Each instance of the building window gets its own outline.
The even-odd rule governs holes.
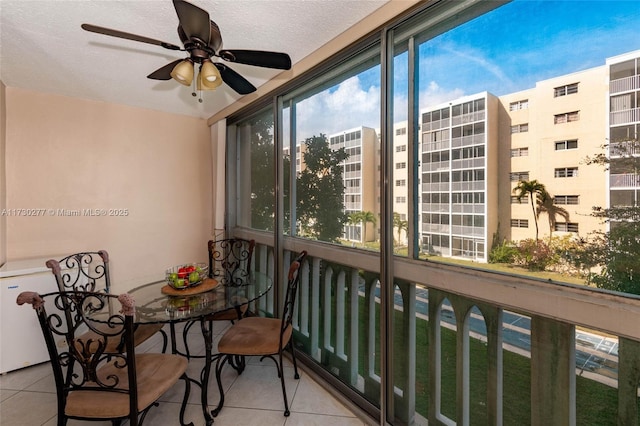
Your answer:
[[[524,99],[526,100],[515,101],[517,102],[511,102],[509,107],[511,111],[515,111],[519,110],[528,109],[528,99]]]
[[[554,198],[554,204],[559,205],[575,205],[579,204],[579,196],[577,195],[556,195]]]
[[[511,227],[516,228],[528,228],[528,219],[511,219]]]
[[[511,196],[511,204],[528,204],[529,200],[528,202],[529,198],[528,195],[524,195],[524,196],[520,198],[520,200],[519,201],[517,196]]]
[[[522,123],[524,124],[520,124],[511,126],[511,133],[521,133],[528,132],[528,123]]]
[[[406,162],[398,162],[400,163],[396,163],[396,169],[405,169],[406,167]]]
[[[560,232],[569,232],[578,233],[578,223],[561,222],[557,222],[556,224],[555,222],[554,230]]]
[[[405,144],[401,145],[396,146],[396,152],[405,152],[407,148],[407,145]]]
[[[565,96],[570,94],[574,94],[578,92],[578,83],[572,83],[574,84],[565,85],[554,88],[554,97],[556,97]]]
[[[396,135],[403,135],[407,133],[407,129],[406,127],[402,127],[397,129],[396,130]]]
[[[529,179],[529,172],[514,172],[510,173],[510,181],[514,182],[515,181],[528,181]]]
[[[400,203],[406,203],[406,197],[404,196],[399,196],[397,197],[396,198],[396,203],[402,204]]]
[[[510,150],[511,157],[521,157],[528,156],[528,147],[523,147],[525,148],[515,148]]]
[[[572,112],[571,112],[559,114],[554,115],[554,124],[560,124],[577,121],[579,120],[579,111],[574,111]]]
[[[578,142],[579,141],[576,139],[571,140],[555,141],[555,150],[562,150],[577,149],[578,147]]]
[[[406,180],[404,179],[400,179],[402,180],[396,180],[395,184],[397,185],[395,186],[399,186],[403,187],[406,186]]]
[[[564,168],[556,168],[554,171],[554,177],[558,178],[573,177],[577,177],[578,175],[578,167],[566,167]]]

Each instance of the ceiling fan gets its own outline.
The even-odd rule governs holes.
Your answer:
[[[147,76],[147,78],[157,80],[168,80],[173,79],[186,86],[191,86],[194,76],[194,64],[200,65],[196,79],[197,90],[214,90],[224,82],[235,91],[242,95],[251,93],[256,90],[255,86],[227,65],[220,62],[213,62],[210,58],[217,57],[227,62],[245,64],[262,67],[286,70],[291,69],[291,59],[286,53],[252,50],[238,50],[222,49],[222,38],[219,28],[215,22],[211,21],[208,12],[184,0],[173,0],[179,23],[177,29],[179,37],[184,47],[138,35],[89,24],[80,25],[84,30],[96,33],[160,46],[166,49],[187,52],[189,56],[185,59],[178,59],[158,69]],[[197,96],[194,90],[193,96]]]

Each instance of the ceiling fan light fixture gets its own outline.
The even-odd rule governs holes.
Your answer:
[[[218,69],[210,60],[207,60],[202,63],[199,75],[197,82],[197,86],[198,90],[214,90],[222,84],[222,79]]]
[[[173,69],[170,74],[172,78],[181,84],[186,86],[190,86],[193,80],[194,67],[192,59],[185,59],[176,65]]]

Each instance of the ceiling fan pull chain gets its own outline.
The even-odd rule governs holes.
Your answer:
[[[195,97],[197,96],[196,91],[196,79],[195,77],[192,81],[192,87],[193,85],[192,92],[192,96]],[[196,67],[195,66],[193,71],[194,73],[194,77],[196,74]]]
[[[202,65],[201,63],[198,72],[197,79],[194,79],[194,84],[196,88],[197,88],[199,93],[199,97],[198,101],[199,103],[203,103],[202,94],[202,85],[197,83],[201,83],[202,73]],[[195,96],[195,92],[193,95]]]

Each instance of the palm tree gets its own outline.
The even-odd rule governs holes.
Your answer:
[[[398,235],[398,242],[400,245],[401,241],[401,235],[403,230],[407,231],[408,227],[408,223],[406,220],[402,220],[400,214],[396,212],[393,212],[393,227],[397,229]]]
[[[536,215],[538,218],[540,214],[544,212],[548,215],[549,226],[550,230],[549,240],[551,241],[553,231],[555,227],[556,222],[556,218],[558,215],[565,219],[568,222],[570,215],[568,211],[562,207],[555,204],[555,199],[556,198],[545,192],[537,201],[538,206],[537,208]]]
[[[362,211],[361,214],[361,221],[363,225],[363,242],[367,242],[366,235],[366,228],[368,223],[372,223],[373,227],[374,225],[374,228],[377,222],[377,218],[373,212],[369,211]]]
[[[527,196],[529,196],[533,213],[535,226],[535,239],[538,240],[539,233],[536,209],[536,200],[538,196],[544,197],[547,192],[544,185],[536,180],[526,181],[521,180],[513,190],[514,195],[515,194],[518,201]]]
[[[353,225],[357,225],[361,223],[362,221],[362,211],[357,211],[350,213],[348,216],[348,221],[347,219],[348,224]]]

